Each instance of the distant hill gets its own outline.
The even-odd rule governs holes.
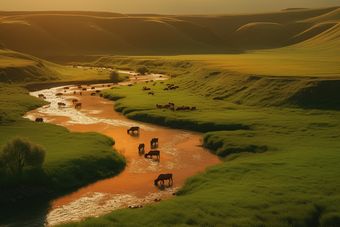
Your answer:
[[[34,12],[26,12],[22,11],[14,12],[0,11],[0,43],[4,43],[9,49],[45,58],[58,55],[93,55],[97,54],[132,55],[152,55],[233,53],[248,50],[275,48],[296,45],[297,48],[318,45],[320,49],[339,47],[340,19],[340,7],[327,7],[325,8],[303,9],[286,10],[275,12],[244,14],[207,15],[171,15],[137,14],[124,14],[104,12],[58,11]]]

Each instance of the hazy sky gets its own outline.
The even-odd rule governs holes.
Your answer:
[[[284,0],[280,1],[274,0],[0,0],[0,10],[27,10],[31,11],[36,10],[69,10],[102,11],[122,13],[147,13],[170,14],[218,14],[241,13],[255,12],[278,11],[288,8],[295,8],[297,7],[308,8],[334,6],[340,6],[340,0]]]

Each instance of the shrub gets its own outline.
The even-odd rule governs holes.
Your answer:
[[[18,136],[8,140],[7,140],[5,144],[1,147],[0,154],[0,161],[2,169],[10,169],[14,173],[20,173],[24,167],[41,168],[45,158],[46,152],[45,148],[42,145],[33,143],[29,139]]]
[[[136,71],[142,75],[144,75],[147,71],[148,73],[148,69],[144,66],[141,66],[139,67],[138,67]]]
[[[112,71],[109,75],[109,76],[113,83],[118,83],[119,81],[119,73],[115,71]]]

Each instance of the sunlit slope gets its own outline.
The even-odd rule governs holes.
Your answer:
[[[52,68],[57,68],[53,63],[47,62],[32,56],[4,49],[5,50],[0,50],[0,82],[19,82],[42,81],[60,79],[62,76],[56,71]]]
[[[327,39],[327,35],[334,36],[334,26],[340,22],[340,7],[328,7],[326,8],[302,9],[246,14],[206,15],[180,15],[127,14],[99,12],[66,12],[62,11],[38,12],[0,12],[0,41],[10,49],[39,56],[99,54],[133,54],[137,55],[150,54],[216,54],[233,53],[246,50],[263,49],[282,47],[304,43],[303,46],[314,45],[317,39],[319,43],[327,41],[327,48],[333,48]]]

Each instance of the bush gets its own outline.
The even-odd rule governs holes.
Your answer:
[[[1,147],[0,154],[0,163],[1,163],[0,167],[3,169],[10,169],[14,173],[21,173],[24,167],[41,168],[45,158],[46,152],[45,148],[42,145],[33,143],[29,139],[18,136],[8,140],[7,140],[5,144]]]
[[[112,71],[109,75],[109,76],[113,83],[118,83],[119,81],[119,73],[115,71]]]
[[[139,67],[138,67],[136,71],[142,75],[144,75],[147,71],[148,73],[148,69],[144,66],[141,66]]]

